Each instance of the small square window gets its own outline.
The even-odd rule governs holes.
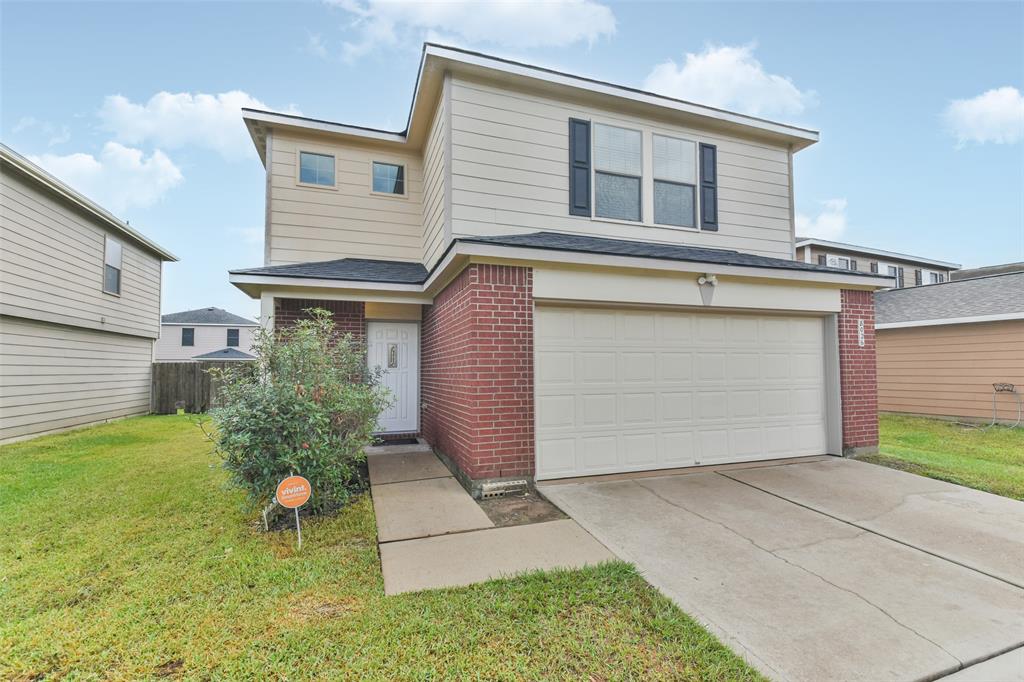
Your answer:
[[[194,346],[194,328],[182,328],[181,333],[181,344],[183,347],[188,346]]]
[[[404,166],[400,165],[378,162],[373,162],[372,167],[372,188],[373,192],[386,194],[405,195],[404,178]]]
[[[239,329],[227,329],[227,347],[235,347],[239,346]]]
[[[121,291],[121,278],[123,249],[121,243],[114,239],[107,237],[105,242],[103,286],[103,291],[111,294],[120,295]]]
[[[334,156],[307,152],[300,152],[300,167],[299,180],[303,183],[331,187],[335,187],[335,160]]]

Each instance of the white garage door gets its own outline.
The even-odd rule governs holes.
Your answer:
[[[826,431],[822,318],[584,308],[537,307],[535,318],[536,359],[537,479],[544,479],[821,454],[826,452]]]

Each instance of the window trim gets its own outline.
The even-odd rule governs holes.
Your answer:
[[[225,341],[226,343],[226,347],[240,347],[240,328],[227,328]],[[235,342],[233,345],[231,342],[231,334],[233,331],[235,334]]]
[[[322,149],[306,147],[302,147],[295,150],[295,174],[294,179],[296,185],[301,187],[332,191],[338,191],[338,157],[333,150],[329,151]],[[334,161],[334,181],[332,185],[326,185],[301,181],[301,155],[304,153],[331,157]]]
[[[124,286],[123,266],[124,260],[124,250],[125,246],[123,242],[110,236],[109,234],[104,234],[104,243],[101,272],[100,271],[101,283],[101,290],[104,294],[121,298]],[[119,267],[115,268],[118,270],[118,290],[115,292],[107,289],[106,276],[108,244],[111,242],[117,243],[121,250]]]
[[[656,126],[624,124],[620,121],[590,116],[587,120],[590,125],[590,167],[589,171],[590,185],[590,220],[610,224],[636,226],[647,228],[698,233],[702,231],[699,226],[700,206],[699,185],[694,188],[695,195],[694,199],[695,227],[678,226],[654,222],[653,134],[695,143],[698,165],[701,140],[697,137],[691,138],[674,130],[668,130]],[[641,132],[641,163],[640,190],[641,200],[639,221],[603,217],[596,214],[596,173],[606,171],[598,171],[595,159],[595,133],[597,125],[603,125]],[[608,173],[615,175],[624,175],[617,173]],[[699,173],[699,165],[695,170]]]
[[[699,208],[698,204],[699,198],[698,186],[699,184],[700,142],[676,135],[668,135],[650,130],[651,142],[650,146],[651,152],[651,192],[652,196],[651,215],[651,224],[660,227],[671,229],[699,231]],[[659,180],[654,170],[654,136],[691,143],[693,147],[693,162],[694,184],[665,179]],[[693,191],[693,205],[692,226],[683,226],[657,222],[654,200],[655,185],[658,181],[679,186],[690,187]]]
[[[180,342],[180,347],[195,347],[195,327],[181,327]],[[190,330],[191,334],[191,343],[187,344],[185,342],[185,332]]]
[[[636,128],[624,126],[619,124],[593,120],[590,127],[591,187],[591,209],[592,219],[630,225],[647,225],[644,208],[645,198],[645,187],[644,178],[649,176],[644,174],[647,169],[647,157],[649,145],[645,144],[645,137],[648,131],[643,128]],[[640,136],[640,168],[641,174],[637,176],[615,172],[598,170],[596,159],[596,131],[598,126],[603,126],[638,132]],[[639,218],[635,220],[601,216],[597,216],[597,193],[596,186],[598,173],[619,177],[639,179],[638,194],[639,202],[638,206]]]
[[[852,265],[851,267],[852,259],[848,256],[843,256],[835,254],[826,254],[826,266],[838,269],[843,269],[848,271],[852,271]],[[846,261],[845,265],[831,265],[828,263],[829,259],[834,259],[838,263],[841,261]]]
[[[401,161],[378,157],[370,160],[369,165],[369,192],[372,196],[395,199],[409,199],[409,165],[405,160]],[[373,168],[374,164],[380,164],[398,166],[402,168],[404,173],[403,188],[403,193],[400,194],[376,191],[373,187]]]

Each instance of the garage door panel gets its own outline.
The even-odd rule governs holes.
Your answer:
[[[541,307],[537,315],[537,477],[541,479],[824,453],[825,449],[823,330],[822,319],[650,311]]]

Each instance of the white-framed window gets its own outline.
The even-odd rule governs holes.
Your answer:
[[[827,255],[826,264],[830,267],[851,270],[851,262],[850,258],[836,255]]]
[[[400,196],[406,196],[406,181],[405,166],[401,164],[385,162],[373,161],[371,165],[371,189],[373,193]]]
[[[891,265],[887,267],[887,272],[889,276],[895,278],[896,283],[895,286],[897,288],[903,288],[904,284],[903,278],[903,274],[900,268],[896,266]]]
[[[122,245],[119,241],[108,236],[105,240],[104,255],[103,292],[119,296],[121,293],[122,279],[122,269],[123,249]]]
[[[604,124],[595,123],[593,127],[594,189],[594,217],[642,222],[642,164],[643,148],[641,131]]]
[[[299,163],[298,182],[302,184],[335,188],[335,159],[334,155],[304,151],[299,151]]]
[[[653,133],[652,139],[654,223],[679,227],[694,228],[696,224],[696,164],[697,144],[691,141]]]
[[[235,347],[239,346],[239,329],[228,328],[226,336],[226,345],[229,347]]]
[[[195,328],[187,328],[183,327],[181,330],[181,345],[184,347],[189,347],[194,346]]]
[[[929,283],[934,284],[941,283],[945,281],[945,276],[943,273],[935,272],[929,272]]]

